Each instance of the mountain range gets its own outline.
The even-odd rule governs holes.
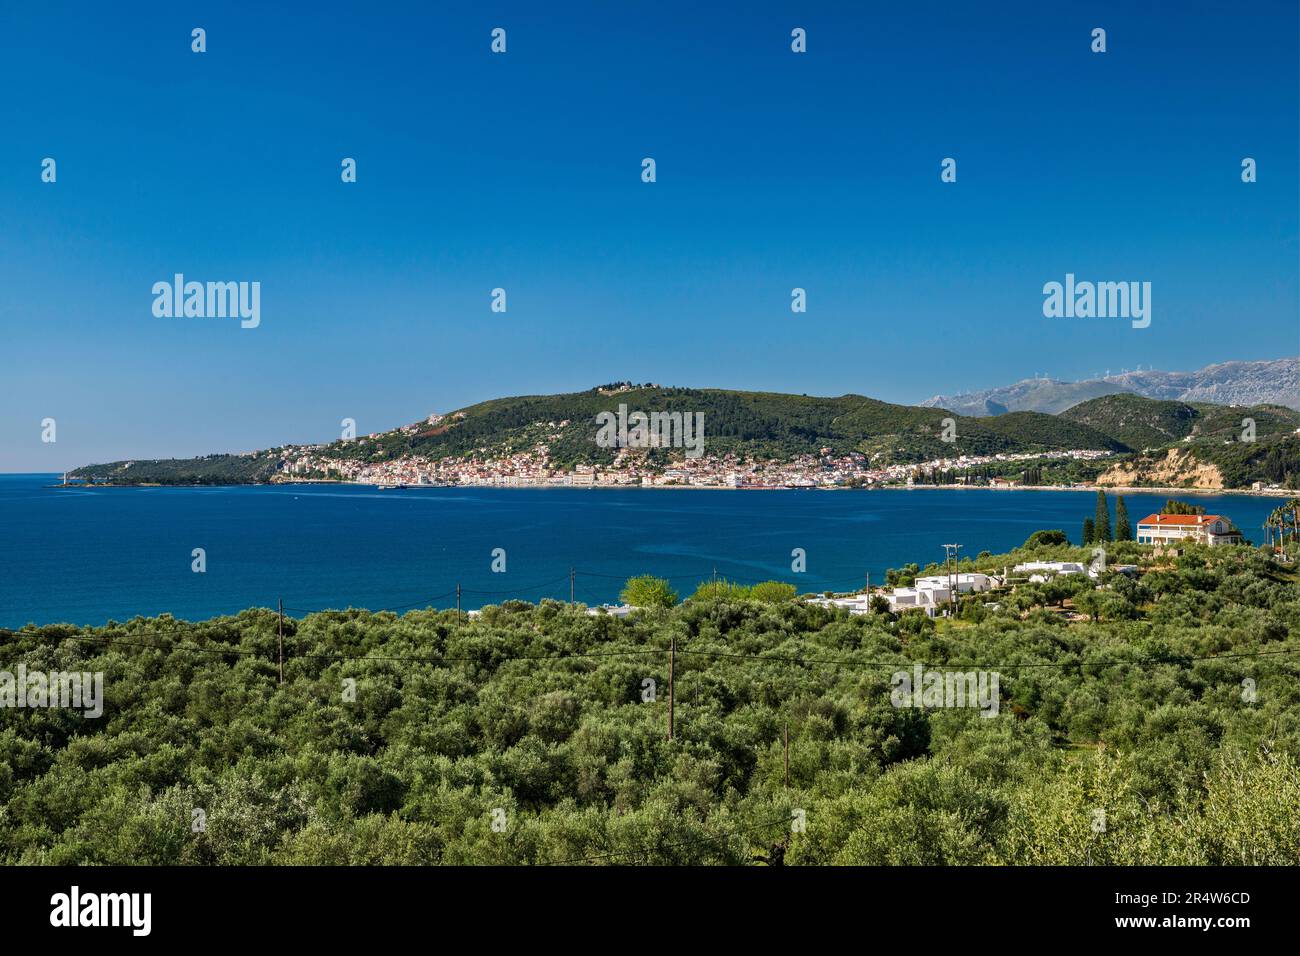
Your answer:
[[[1234,405],[1276,404],[1300,410],[1300,356],[1275,360],[1224,362],[1188,372],[1168,372],[1153,370],[1130,371],[1077,382],[1069,382],[1043,378],[1026,379],[1010,385],[954,395],[936,395],[920,403],[922,407],[942,408],[965,416],[990,417],[1018,411],[1031,411],[1057,414],[1088,400],[1106,395],[1128,393],[1154,399]]]

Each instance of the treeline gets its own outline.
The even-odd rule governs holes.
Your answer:
[[[768,586],[760,596],[719,581],[684,602],[619,618],[551,602],[491,606],[471,620],[451,611],[331,612],[285,621],[280,683],[278,619],[264,608],[195,624],[164,617],[95,628],[52,626],[0,633],[0,670],[102,671],[105,713],[97,720],[72,710],[0,708],[0,861],[11,864],[541,864],[567,861],[597,864],[1224,864],[1300,864],[1300,690],[1296,660],[1300,605],[1296,574],[1259,549],[1193,547],[1175,561],[1152,562],[1147,549],[1123,542],[1115,559],[1142,563],[1142,578],[1075,576],[964,598],[959,617],[936,622],[917,613],[860,615],[803,603]],[[1000,711],[893,706],[891,674],[916,665],[998,673]],[[1029,556],[1087,560],[1088,553],[1044,534],[1027,551],[963,561],[963,567],[1000,568]],[[673,648],[673,739],[668,739],[669,647]]]
[[[1127,506],[1122,495],[1116,497],[1115,520],[1112,526],[1108,500],[1104,491],[1098,490],[1094,515],[1083,520],[1081,541],[1084,546],[1112,542],[1134,541],[1134,528],[1128,513]],[[1170,514],[1185,513],[1176,509],[1183,503],[1171,501],[1167,503],[1165,513]],[[1203,507],[1200,513],[1204,513]]]

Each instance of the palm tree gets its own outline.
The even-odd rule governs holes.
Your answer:
[[[1266,535],[1266,542],[1270,550],[1273,551],[1273,530],[1276,524],[1277,509],[1266,516],[1261,527]]]
[[[1277,537],[1277,547],[1285,557],[1287,540],[1288,536],[1294,539],[1300,536],[1295,527],[1295,509],[1288,504],[1277,507],[1265,519],[1264,529],[1268,532],[1269,545],[1273,546],[1273,538],[1275,530]]]
[[[1279,538],[1283,553],[1285,558],[1288,537],[1293,543],[1300,543],[1300,498],[1291,498],[1273,512],[1269,519],[1274,519],[1279,530]]]

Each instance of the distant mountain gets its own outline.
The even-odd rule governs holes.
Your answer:
[[[994,416],[1016,411],[1034,411],[1056,414],[1088,400],[1110,394],[1129,393],[1155,399],[1233,405],[1276,404],[1300,410],[1300,357],[1263,361],[1236,361],[1214,364],[1192,372],[1135,371],[1079,382],[1068,382],[1045,379],[1029,379],[1007,386],[949,396],[937,395],[921,403],[922,407],[943,408],[958,414],[976,417]]]

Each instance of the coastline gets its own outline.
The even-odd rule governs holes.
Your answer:
[[[1130,495],[1149,494],[1176,496],[1219,496],[1224,495],[1285,499],[1300,495],[1300,490],[1118,486],[1078,485],[1016,485],[1010,486],[926,484],[901,485],[885,484],[866,487],[803,487],[795,486],[735,487],[720,485],[666,484],[647,487],[637,484],[566,485],[549,482],[533,482],[512,484],[476,483],[409,485],[399,488],[368,482],[321,479],[304,479],[257,483],[164,484],[160,483],[55,483],[43,486],[50,489],[121,488],[188,488],[261,487],[307,485],[330,485],[364,487],[393,491],[466,489],[631,490],[645,491],[668,490],[733,491],[778,491],[855,492],[931,490],[1001,492],[1028,491],[1097,493]]]

